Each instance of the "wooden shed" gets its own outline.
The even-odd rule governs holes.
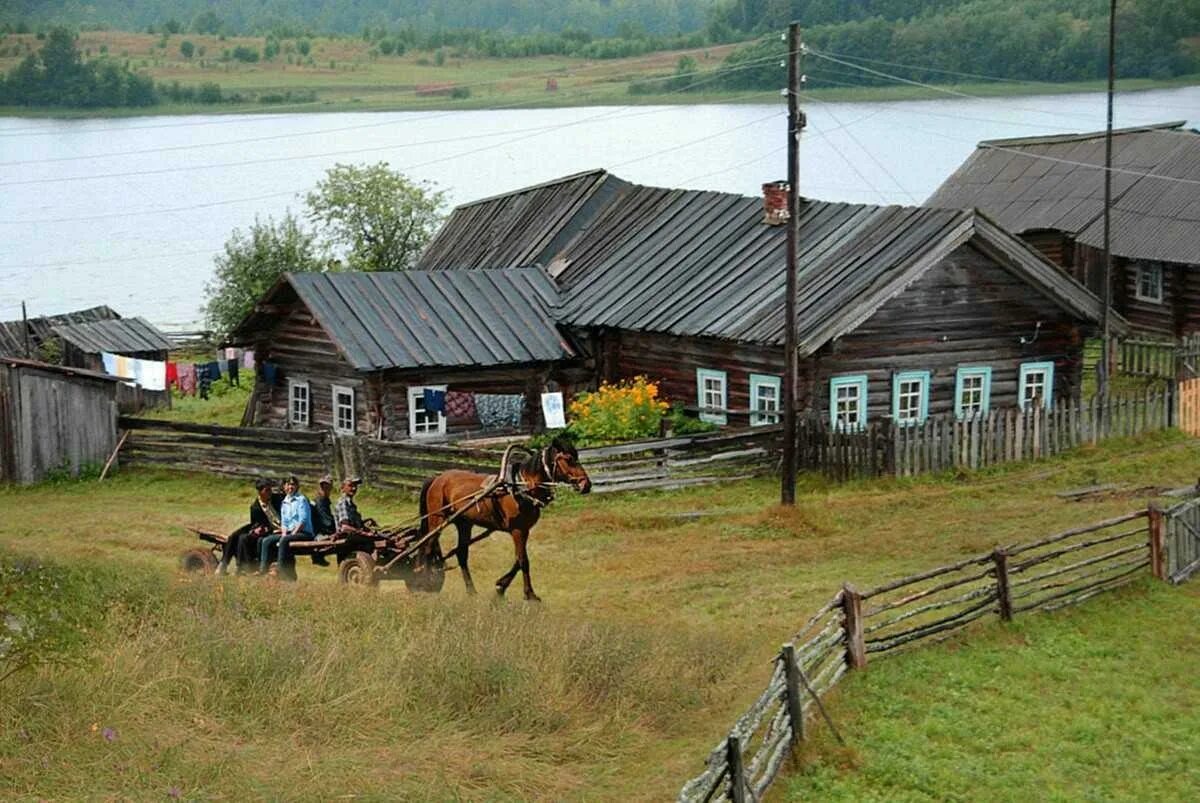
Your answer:
[[[979,212],[804,201],[801,208],[798,312],[801,406],[839,423],[857,425],[886,416],[908,423],[944,411],[970,416],[997,407],[1048,401],[1079,392],[1084,339],[1097,331],[1102,307],[1099,298]],[[458,262],[535,258],[559,286],[563,301],[555,315],[583,346],[594,382],[643,375],[661,382],[665,395],[712,421],[732,425],[774,424],[779,419],[783,366],[785,227],[766,224],[761,199],[723,193],[630,185],[599,170],[458,208],[430,245],[421,263],[443,270]]]
[[[0,358],[0,442],[3,452],[0,456],[0,481],[26,484],[39,481],[52,472],[64,471],[77,476],[83,467],[103,465],[114,449],[117,441],[117,417],[116,388],[119,381],[102,373],[53,365],[16,358]]]
[[[1113,131],[1113,203],[1110,226],[1113,261],[1113,305],[1136,330],[1153,335],[1177,337],[1200,330],[1200,133],[1185,128],[1183,121]],[[980,142],[976,151],[925,203],[931,207],[976,207],[1005,228],[1017,234],[1098,295],[1102,295],[1104,263],[1103,240],[1105,133],[1094,132]]]
[[[326,428],[342,434],[361,434],[383,439],[436,438],[480,427],[478,419],[462,413],[426,410],[426,393],[522,397],[524,409],[523,425],[530,426],[540,414],[540,392],[582,387],[591,377],[576,366],[577,350],[556,324],[551,311],[560,301],[555,284],[538,269],[440,272],[290,273],[274,286],[231,335],[231,342],[254,349],[259,365],[247,423],[288,428]]]

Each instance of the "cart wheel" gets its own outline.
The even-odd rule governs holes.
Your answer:
[[[212,574],[217,567],[218,561],[209,549],[196,548],[184,552],[180,559],[180,565],[183,572],[192,573]]]
[[[358,550],[339,563],[338,577],[341,584],[368,586],[372,587],[378,585],[379,579],[376,570],[376,562],[370,554]]]
[[[441,591],[445,581],[445,574],[444,559],[439,549],[435,548],[435,552],[424,560],[418,560],[411,570],[405,573],[403,578],[407,587],[410,592],[421,592],[436,593]]]

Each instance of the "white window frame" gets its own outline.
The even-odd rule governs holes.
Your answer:
[[[782,380],[781,376],[756,374],[751,373],[749,378],[750,394],[750,426],[764,426],[780,423],[782,410]],[[774,392],[773,398],[763,398],[760,391],[765,388],[771,388]],[[763,407],[763,401],[773,402],[774,406]]]
[[[409,436],[413,438],[420,438],[444,436],[446,432],[447,418],[445,414],[439,412],[436,430],[424,429],[418,433],[416,416],[418,412],[415,399],[420,398],[423,403],[425,389],[447,391],[447,385],[427,385],[425,386],[411,386],[407,387]]]
[[[1142,301],[1159,304],[1163,304],[1164,286],[1164,271],[1161,263],[1137,263],[1137,269],[1135,275],[1135,299]],[[1152,290],[1150,294],[1143,293],[1143,276],[1151,276]]]
[[[931,379],[931,373],[927,371],[906,371],[896,373],[893,377],[892,410],[893,419],[897,424],[906,426],[922,424],[928,416]],[[920,382],[917,410],[917,416],[902,418],[900,414],[900,404],[901,388],[903,383]]]
[[[1031,363],[1024,363],[1020,365],[1018,388],[1018,397],[1019,405],[1022,410],[1028,409],[1029,405],[1026,396],[1029,375],[1039,373],[1044,374],[1042,402],[1042,406],[1047,409],[1051,407],[1053,402],[1054,362],[1033,362]]]
[[[696,368],[697,384],[697,403],[700,420],[716,424],[723,425],[727,423],[727,415],[728,385],[726,372],[714,369]],[[719,405],[706,404],[706,392],[705,383],[710,380],[719,381],[720,385],[720,401]],[[714,407],[721,412],[713,412]]]
[[[296,427],[309,427],[311,420],[312,397],[310,383],[306,380],[288,379],[288,408],[287,418],[289,426]],[[296,391],[303,388],[303,400],[298,399]],[[302,415],[297,415],[298,400],[302,405]]]
[[[356,393],[354,388],[349,386],[331,385],[333,425],[334,431],[340,434],[353,435],[356,431]],[[348,406],[349,418],[349,427],[340,427],[341,413],[347,406],[339,403],[339,394],[347,395],[351,398]]]
[[[969,420],[976,417],[984,417],[990,412],[990,401],[992,368],[988,366],[960,366],[957,370],[956,375],[954,408],[956,417],[960,420]],[[967,378],[977,378],[981,379],[980,388],[980,407],[978,411],[968,414],[963,403],[963,394],[965,382]]]
[[[834,429],[845,430],[855,430],[865,428],[868,416],[868,377],[864,374],[833,376],[830,381],[829,412],[831,425]],[[838,417],[837,402],[838,390],[844,387],[854,387],[858,390],[857,405],[857,422],[851,425],[839,422]]]

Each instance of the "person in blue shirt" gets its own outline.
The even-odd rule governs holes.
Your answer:
[[[285,480],[283,486],[285,497],[281,505],[280,513],[282,532],[265,537],[260,542],[260,574],[266,573],[269,562],[270,549],[278,544],[278,574],[282,579],[296,580],[295,559],[290,550],[290,545],[297,541],[314,540],[311,506],[308,500],[299,491],[300,482],[294,474]]]

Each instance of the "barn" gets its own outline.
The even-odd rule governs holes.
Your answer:
[[[581,389],[588,375],[579,369],[577,348],[557,325],[551,311],[560,303],[558,288],[540,269],[529,268],[443,272],[313,273],[286,274],[229,337],[232,343],[254,349],[259,366],[247,424],[292,428],[318,428],[391,440],[413,437],[438,438],[490,424],[496,430],[529,428],[533,423],[542,391]]]
[[[1177,121],[1161,124],[1113,131],[1113,206],[1110,215],[1113,305],[1139,333],[1174,338],[1200,331],[1200,134]],[[1105,133],[1087,133],[986,141],[932,195],[925,206],[949,208],[978,208],[1006,229],[1016,233],[1096,294],[1103,295],[1103,237]]]
[[[563,299],[555,318],[580,345],[593,383],[643,374],[660,382],[665,395],[717,424],[753,425],[777,422],[781,396],[785,227],[766,223],[761,199],[726,193],[637,186],[599,169],[457,207],[423,255],[419,266],[430,272],[537,264],[554,280]],[[798,314],[801,406],[840,425],[858,425],[884,417],[911,423],[934,413],[979,414],[992,408],[1050,401],[1080,392],[1084,340],[1097,332],[1103,308],[1099,298],[985,215],[974,211],[833,203],[804,199],[801,204]]]

